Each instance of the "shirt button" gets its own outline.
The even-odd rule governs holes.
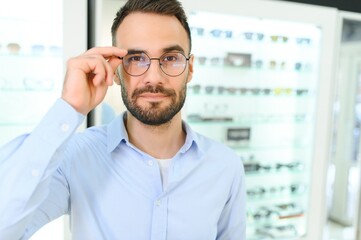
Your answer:
[[[151,160],[150,160],[146,163],[150,166],[153,166],[154,162]]]
[[[161,204],[161,200],[156,200],[156,206],[160,206]]]
[[[39,170],[37,169],[33,169],[31,170],[31,174],[34,178],[35,177],[39,176]]]
[[[69,129],[69,125],[65,123],[63,123],[60,128],[62,132],[67,132]]]

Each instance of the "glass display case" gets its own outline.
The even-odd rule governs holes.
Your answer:
[[[31,131],[36,125],[60,95],[63,83],[64,73],[64,64],[69,57],[78,55],[86,50],[87,13],[86,1],[57,0],[53,1],[39,0],[30,1],[14,0],[0,3],[0,10],[0,119],[0,147],[4,144],[17,136]],[[35,234],[31,239],[52,239],[56,240],[69,239],[69,227],[63,229],[66,218],[62,217],[48,224]]]
[[[247,191],[247,203],[248,239],[262,239],[266,238],[279,239],[294,239],[307,234],[307,216],[309,212],[311,169],[313,159],[317,94],[319,86],[319,67],[322,32],[319,27],[309,24],[273,20],[264,18],[256,18],[197,11],[189,15],[193,41],[193,52],[195,56],[195,75],[188,87],[184,117],[195,130],[228,145],[236,151],[245,167]],[[215,23],[209,24],[209,19],[217,19]]]
[[[0,107],[1,111],[0,118],[0,145],[8,141],[12,138],[31,129],[37,123],[60,94],[63,76],[63,60],[62,1],[53,1],[51,4],[46,1],[25,2],[14,1],[8,3],[0,12],[0,63],[1,67],[0,78]]]
[[[329,221],[341,232],[350,233],[348,239],[361,239],[361,235],[359,230],[360,220],[360,198],[360,145],[361,109],[361,14],[346,12],[340,12],[340,34],[339,39],[340,43],[339,50],[337,70],[337,86],[333,120],[334,122],[331,155],[330,176],[329,187],[330,191],[329,210]]]
[[[334,69],[338,9],[279,1],[260,0],[244,1],[225,0],[208,2],[189,0],[181,0],[189,18],[192,34],[193,47],[192,52],[195,56],[194,76],[188,87],[186,104],[182,116],[195,130],[230,146],[237,152],[246,169],[247,201],[247,240],[258,239],[291,239],[308,240],[323,239],[323,227],[326,223],[326,184],[330,147],[334,78]],[[103,105],[95,112],[95,124],[105,123],[112,117],[126,109],[119,99],[119,88],[113,86],[109,89]],[[123,2],[105,1],[102,7],[102,16],[97,32],[105,39],[98,39],[98,45],[111,44],[110,34],[104,31],[111,25],[115,11]]]

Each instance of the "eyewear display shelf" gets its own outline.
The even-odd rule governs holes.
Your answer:
[[[27,19],[26,16],[0,16],[0,35],[4,36],[0,41],[0,63],[1,67],[0,78],[0,107],[1,111],[0,118],[0,145],[8,141],[17,135],[31,130],[35,124],[39,121],[51,105],[60,94],[62,85],[63,67],[62,38],[62,25],[61,18],[57,21],[43,21],[35,19]],[[13,32],[15,28],[21,30]]]
[[[228,145],[236,151],[245,167],[247,196],[247,239],[295,239],[307,233],[307,218],[309,198],[310,173],[314,135],[316,94],[317,90],[320,35],[320,31],[316,26],[270,20],[200,12],[194,12],[190,17],[193,42],[193,52],[195,56],[195,69],[194,78],[188,86],[185,113],[185,118],[195,130]],[[207,19],[218,19],[217,23],[210,25]]]

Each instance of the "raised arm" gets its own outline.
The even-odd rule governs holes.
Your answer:
[[[92,48],[83,54],[68,61],[66,74],[61,98],[53,106],[44,117],[32,133],[18,137],[0,148],[0,239],[21,239],[31,234],[40,226],[64,213],[68,207],[67,205],[69,196],[67,182],[59,167],[67,160],[63,150],[66,146],[68,141],[84,119],[86,114],[98,105],[104,99],[108,86],[112,84],[115,69],[122,61],[118,58],[125,55],[126,51],[114,47]],[[48,208],[51,204],[55,208]]]

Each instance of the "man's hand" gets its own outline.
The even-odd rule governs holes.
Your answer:
[[[114,72],[121,62],[122,61],[118,58],[127,55],[127,50],[114,47],[99,47],[90,49],[80,56],[69,59],[67,63],[67,69],[62,94],[62,98],[76,109],[80,113],[86,115],[99,104],[102,102],[106,94],[108,87],[112,85],[113,83]]]

